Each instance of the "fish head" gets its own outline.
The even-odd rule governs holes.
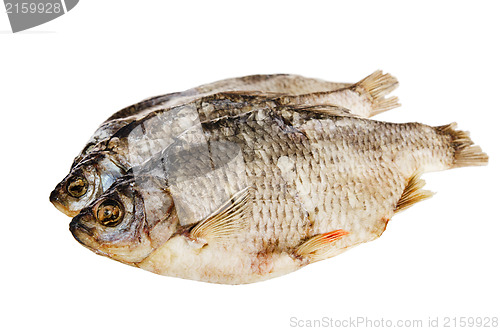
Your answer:
[[[130,264],[140,262],[171,237],[178,230],[178,221],[172,197],[168,189],[161,186],[153,178],[138,179],[128,175],[121,178],[101,196],[77,215],[70,224],[70,230],[77,241],[86,247],[98,254],[106,256],[121,262]]]
[[[116,179],[124,175],[126,171],[115,158],[113,154],[102,152],[89,154],[81,162],[71,168],[70,172],[56,187],[50,194],[50,200],[57,209],[68,216],[73,217],[77,215],[83,208],[87,206],[93,201],[116,181]]]

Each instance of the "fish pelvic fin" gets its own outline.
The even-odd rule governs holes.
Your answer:
[[[246,217],[249,207],[249,189],[245,188],[235,194],[224,204],[190,230],[189,237],[194,240],[204,243],[208,243],[212,240],[224,241],[230,238],[236,233],[244,229],[246,224]]]
[[[346,231],[341,229],[317,235],[314,236],[308,239],[297,248],[294,255],[302,259],[306,259],[310,263],[311,263],[326,259],[332,257],[336,254],[338,250],[335,246],[335,242],[336,242],[341,238],[349,234],[350,233]]]
[[[484,153],[480,147],[475,145],[471,139],[468,132],[464,131],[456,130],[457,124],[455,122],[445,125],[436,127],[437,131],[449,137],[450,143],[454,150],[454,159],[451,168],[455,168],[473,166],[483,166],[488,164],[489,156],[485,153]]]
[[[425,184],[424,180],[420,178],[422,172],[417,172],[410,177],[403,191],[403,192],[394,209],[395,213],[402,211],[410,207],[416,203],[429,198],[433,196],[434,192],[422,189]]]
[[[378,70],[353,85],[352,89],[357,92],[368,97],[372,104],[371,111],[367,116],[370,117],[389,110],[399,107],[400,105],[398,98],[394,96],[387,98],[384,97],[398,87],[399,83],[395,77],[389,74],[383,74],[382,70]]]

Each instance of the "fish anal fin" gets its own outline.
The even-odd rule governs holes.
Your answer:
[[[335,250],[334,243],[341,238],[349,234],[347,231],[340,229],[329,232],[313,236],[300,245],[295,251],[295,255],[300,258],[305,259],[310,263],[329,258],[335,254]]]
[[[417,172],[410,177],[403,191],[403,192],[394,209],[395,214],[410,207],[416,203],[429,198],[435,194],[430,191],[422,189],[425,184],[424,180],[420,178],[422,172]]]
[[[209,244],[211,240],[224,241],[230,238],[238,232],[244,229],[246,224],[246,215],[249,208],[249,191],[247,187],[232,196],[228,201],[207,217],[201,221],[194,227],[190,230],[188,236],[195,241]]]
[[[397,97],[384,98],[384,97],[397,88],[398,82],[396,78],[389,74],[384,74],[381,70],[377,70],[357,83],[353,85],[352,89],[363,95],[366,95],[370,100],[372,104],[372,110],[368,116],[371,117],[375,115],[400,106],[399,102]]]

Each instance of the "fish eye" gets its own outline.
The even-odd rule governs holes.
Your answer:
[[[107,199],[100,203],[95,213],[95,216],[99,223],[107,227],[113,227],[119,225],[123,218],[123,211],[122,207],[120,203],[111,199]]]
[[[79,176],[72,176],[68,181],[68,183],[66,187],[68,194],[75,198],[78,198],[82,196],[86,193],[88,188],[88,184],[87,180],[83,177]]]

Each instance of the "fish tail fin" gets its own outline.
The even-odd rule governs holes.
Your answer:
[[[370,117],[389,110],[399,107],[400,105],[398,98],[394,96],[393,97],[385,98],[386,94],[387,95],[398,87],[398,80],[393,76],[387,73],[385,75],[380,69],[353,85],[354,89],[359,93],[367,96],[372,104],[371,111],[367,116]]]
[[[457,124],[455,122],[445,125],[436,127],[437,131],[450,137],[450,143],[454,150],[454,156],[451,168],[455,168],[473,166],[483,166],[488,164],[488,155],[482,151],[480,147],[474,144],[470,137],[468,132],[459,130],[456,129]]]

